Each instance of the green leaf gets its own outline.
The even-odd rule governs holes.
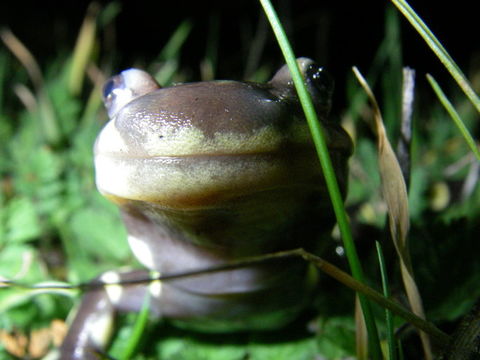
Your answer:
[[[321,327],[317,342],[318,352],[328,359],[333,359],[344,358],[355,354],[355,326],[352,317],[343,318],[340,317],[328,319],[319,326]]]
[[[452,104],[448,99],[436,81],[431,75],[427,74],[427,78],[430,84],[434,90],[442,104],[448,112],[452,119],[464,138],[466,142],[479,162],[480,160],[480,152],[474,139],[458,113]]]
[[[319,354],[318,353],[314,338],[303,338],[302,339],[271,344],[255,343],[248,346],[248,350],[249,358],[253,360],[291,360],[289,359],[303,360],[312,359]]]
[[[476,93],[468,80],[461,70],[440,42],[430,30],[426,24],[423,21],[409,5],[405,0],[391,0],[392,2],[399,10],[422,37],[426,43],[431,49],[449,72],[477,110],[480,112],[480,99]]]
[[[35,260],[35,251],[32,246],[24,244],[12,244],[14,245],[4,246],[0,252],[0,275],[8,279],[17,278],[20,273],[22,278],[23,279],[32,275],[36,275],[38,276],[33,276],[32,280],[41,278],[36,274],[38,271],[31,271],[31,267],[35,265],[35,270],[39,270],[37,266],[38,264]]]
[[[35,206],[30,199],[23,197],[18,197],[11,200],[6,209],[6,240],[9,242],[25,242],[36,238],[41,235],[41,228]]]
[[[119,221],[118,217],[99,208],[86,208],[78,211],[73,215],[69,223],[74,237],[74,241],[81,244],[84,249],[92,254],[97,254],[106,260],[117,261],[129,255],[129,250],[126,240],[126,232],[123,226]]]

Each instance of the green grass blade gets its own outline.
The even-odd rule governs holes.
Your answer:
[[[82,127],[89,127],[94,123],[96,119],[96,115],[102,105],[102,100],[98,95],[101,91],[102,87],[101,87],[100,83],[94,85],[94,87],[91,91],[85,106],[80,123]]]
[[[150,311],[150,296],[148,293],[144,300],[141,310],[136,318],[135,323],[128,341],[120,359],[123,360],[127,360],[131,359],[139,345],[144,334],[146,327],[148,323],[148,319]]]
[[[2,52],[0,54],[0,113],[3,113],[4,107],[3,105],[4,101],[4,83],[6,79],[7,67],[7,58],[6,53]]]
[[[96,27],[96,18],[100,9],[96,3],[92,3],[89,7],[83,23],[79,33],[73,54],[71,67],[68,80],[68,88],[71,94],[76,95],[80,94],[85,76],[85,71],[93,53],[95,43]]]
[[[394,333],[393,315],[390,309],[385,309],[386,321],[388,350],[389,357],[388,355],[388,360],[397,360],[396,351],[396,343]],[[382,248],[380,242],[376,241],[376,245],[379,263],[382,282],[383,294],[386,298],[390,298],[390,291],[387,273],[385,261],[383,254]]]
[[[403,348],[400,342],[397,344],[399,344],[398,349],[399,347],[399,360],[403,360],[405,359],[403,351]]]
[[[405,0],[391,0],[392,2],[406,18],[417,31],[450,73],[478,111],[480,113],[480,99],[473,89],[466,77],[439,41],[422,20],[409,5]]]
[[[328,151],[322,127],[320,126],[309,94],[304,85],[304,81],[298,67],[295,57],[282,26],[269,0],[260,0],[266,15],[271,25],[290,71],[311,131],[330,196],[342,237],[353,276],[362,283],[364,278],[362,269],[357,255],[343,202]],[[369,334],[369,339],[371,355],[373,359],[381,359],[381,352],[375,323],[370,304],[364,296],[359,294],[362,307]]]
[[[174,58],[178,56],[181,49],[189,35],[192,29],[193,25],[190,20],[184,20],[176,29],[166,44],[161,51],[158,57],[160,61],[165,61]]]
[[[159,53],[157,61],[163,64],[158,71],[153,75],[159,84],[163,86],[170,84],[172,79],[179,69],[179,58],[181,50],[187,39],[191,31],[193,26],[192,22],[187,19],[180,23],[171,36],[166,44]]]
[[[476,157],[479,162],[480,160],[480,152],[473,138],[467,128],[464,124],[460,116],[452,104],[448,99],[436,81],[431,75],[427,74],[427,78],[434,91],[438,97],[440,101],[445,108],[460,131],[471,150]]]
[[[451,337],[426,320],[416,315],[402,306],[397,302],[385,297],[379,292],[355,279],[351,276],[334,265],[313,254],[307,252],[302,249],[297,249],[273,255],[278,258],[287,255],[295,254],[314,264],[318,268],[322,271],[346,286],[364,295],[379,305],[383,308],[391,310],[396,315],[402,318],[424,332],[429,334],[440,347],[449,342]],[[264,256],[261,260],[265,260]]]
[[[207,43],[204,57],[201,63],[201,74],[202,80],[213,80],[217,69],[218,59],[219,40],[220,28],[220,19],[218,13],[212,13],[210,17]]]
[[[23,66],[27,72],[34,86],[35,92],[37,96],[36,111],[41,124],[42,135],[48,144],[58,144],[62,136],[58,121],[49,95],[46,91],[42,73],[39,65],[33,55],[25,45],[8,29],[2,29],[0,32],[0,38],[7,47]]]

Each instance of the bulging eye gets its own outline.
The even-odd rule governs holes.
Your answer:
[[[108,112],[110,118],[113,118],[120,109],[126,104],[132,100],[132,93],[130,89],[126,86],[123,75],[117,75],[109,79],[108,79],[103,88],[103,98],[104,104]]]
[[[108,79],[106,83],[104,85],[102,94],[104,102],[105,101],[113,96],[113,90],[117,88],[118,84],[116,84],[115,79],[115,77]]]
[[[331,76],[323,67],[321,67],[314,63],[313,63],[308,66],[305,73],[307,85],[309,86],[310,90],[314,92],[312,95],[316,96],[320,100],[325,100],[330,99],[333,92],[334,84],[333,78]]]
[[[160,87],[153,77],[141,70],[132,68],[124,71],[119,74],[107,80],[103,88],[103,100],[108,112],[110,118],[113,118],[117,114],[119,110],[133,100],[139,97],[155,90]]]

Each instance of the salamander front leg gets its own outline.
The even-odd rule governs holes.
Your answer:
[[[140,310],[143,304],[148,291],[152,288],[148,282],[132,285],[118,285],[118,283],[134,279],[148,279],[149,275],[148,271],[134,271],[126,273],[107,272],[92,282],[92,288],[88,290],[83,299],[60,350],[59,359],[64,360],[97,360],[101,358],[100,354],[105,352],[106,347],[109,343],[112,332],[115,314],[119,312]],[[99,281],[111,285],[98,286]]]

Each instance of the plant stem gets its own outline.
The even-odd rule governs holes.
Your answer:
[[[361,282],[364,282],[363,272],[356,252],[351,233],[342,197],[336,179],[334,170],[329,155],[323,130],[319,124],[310,96],[304,85],[304,80],[301,74],[296,61],[295,56],[275,11],[269,0],[260,0],[266,15],[271,25],[290,71],[310,129],[320,162],[333,207],[337,220],[344,244],[351,270],[354,277]],[[371,308],[369,302],[363,295],[359,294],[359,298],[367,327],[369,338],[369,348],[373,359],[381,359],[381,353],[376,326]]]
[[[480,99],[473,89],[466,77],[440,42],[405,0],[391,0],[392,2],[418,32],[442,63],[478,111],[480,113]]]

